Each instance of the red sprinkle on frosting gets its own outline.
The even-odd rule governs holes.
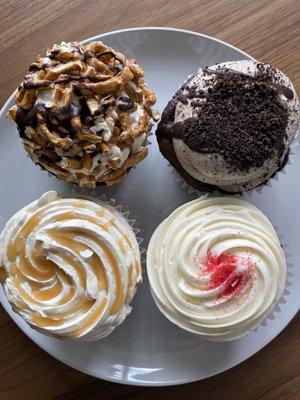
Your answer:
[[[228,253],[223,253],[218,256],[209,252],[205,258],[196,262],[201,265],[201,275],[209,275],[210,279],[206,290],[211,290],[224,285],[224,288],[217,298],[230,298],[240,293],[243,287],[250,282],[250,277],[253,266],[253,262],[248,258],[241,257]]]

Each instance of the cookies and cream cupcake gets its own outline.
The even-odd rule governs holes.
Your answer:
[[[72,182],[80,186],[93,188],[100,184],[112,185],[122,180],[130,169],[147,156],[147,135],[152,125],[151,121],[156,118],[152,107],[156,100],[153,92],[148,88],[143,79],[144,72],[134,59],[127,59],[123,54],[112,49],[101,42],[95,42],[85,45],[76,42],[72,43],[63,42],[47,50],[45,57],[38,56],[18,88],[14,105],[7,114],[16,123],[23,146],[34,162],[64,181]]]
[[[139,247],[135,236],[130,226],[122,214],[106,203],[76,198],[62,198],[52,190],[19,211],[8,221],[0,236],[0,267],[2,283],[8,300],[15,311],[33,328],[48,335],[63,339],[67,338],[88,341],[96,340],[106,336],[122,323],[131,310],[130,303],[142,279]]]
[[[285,257],[275,230],[264,214],[251,204],[235,198],[221,197],[210,198],[204,197],[195,200],[181,206],[162,222],[153,234],[147,252],[147,270],[152,294],[158,307],[167,318],[180,327],[209,340],[224,341],[236,339],[254,329],[271,313],[284,291],[286,276],[286,264]]]
[[[265,182],[284,166],[287,159],[291,142],[295,136],[299,115],[299,104],[295,90],[290,80],[280,71],[270,65],[251,60],[243,60],[223,63],[200,70],[195,76],[191,77],[173,97],[164,110],[156,133],[160,151],[187,182],[196,189],[206,191],[222,190],[228,192],[240,192],[256,187]]]

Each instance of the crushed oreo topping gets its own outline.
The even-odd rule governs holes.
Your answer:
[[[276,70],[268,65],[267,67],[260,63],[258,66],[258,70],[259,72],[256,76],[252,76],[251,74],[239,71],[226,67],[227,68],[219,67],[214,70],[207,67],[204,69],[204,73],[208,74],[225,75],[238,75],[247,77],[254,80],[259,76],[264,77],[269,84],[270,85],[277,89],[279,93],[283,94],[288,100],[292,100],[294,98],[294,94],[292,90],[286,86],[272,81],[272,74],[276,75]]]
[[[252,149],[248,151],[247,146],[243,143],[244,137],[240,138],[240,143],[230,152],[230,147],[227,138],[226,139],[228,153],[234,158],[231,162],[232,169],[248,170],[250,165],[254,164],[259,165],[267,154],[273,155],[278,161],[278,170],[271,174],[266,170],[265,180],[261,185],[274,176],[276,172],[284,167],[288,159],[289,151],[286,152],[284,159],[278,150],[285,141],[287,123],[295,123],[292,117],[280,102],[280,98],[283,93],[281,76],[276,69],[268,65],[260,64],[258,68],[258,72],[255,78],[247,74],[234,74],[234,87],[245,86],[247,79],[252,81],[251,90],[247,95],[243,105],[237,108],[238,112],[243,108],[249,113],[251,109],[263,119],[263,124],[254,134],[250,141]],[[173,145],[173,137],[183,137],[182,123],[174,124],[175,112],[178,102],[183,103],[181,99],[186,98],[194,109],[198,122],[202,106],[206,101],[206,97],[219,96],[219,101],[224,96],[224,101],[230,104],[229,97],[237,101],[240,94],[232,93],[228,96],[220,95],[225,85],[220,84],[225,74],[215,74],[214,82],[219,84],[214,90],[208,87],[202,92],[196,83],[191,84],[191,79],[178,90],[169,102],[163,112],[156,133],[160,151],[186,182],[198,190],[211,192],[218,191],[229,193],[216,186],[202,182],[191,176],[182,166],[178,160]],[[237,151],[244,146],[245,158],[250,157],[240,168],[241,156]],[[252,159],[254,144],[264,149],[254,149],[260,157],[260,163]],[[258,88],[257,96],[260,100],[260,105],[251,104],[250,109],[246,105],[252,103]],[[200,151],[204,153],[212,150],[203,146]],[[239,121],[235,121],[240,129],[240,133],[244,133]],[[249,188],[246,183],[240,190]],[[288,100],[292,99],[292,95],[285,96]],[[267,104],[262,105],[264,96]],[[211,131],[207,131],[206,135],[211,136]],[[192,120],[186,125],[191,127]],[[295,108],[291,108],[291,113],[295,112]],[[224,154],[224,149],[220,149],[220,153]],[[204,135],[203,131],[199,128],[200,133]]]
[[[186,119],[182,127],[181,138],[193,151],[202,152],[219,153],[223,155],[226,161],[232,165],[242,170],[247,170],[252,167],[261,167],[265,161],[271,157],[280,157],[284,150],[285,138],[285,132],[288,122],[288,111],[280,102],[278,89],[271,84],[269,79],[271,71],[265,70],[254,77],[250,77],[246,74],[218,73],[213,77],[213,85],[207,90],[206,101],[192,105],[196,111],[196,116]],[[188,98],[190,90],[186,88]],[[177,131],[176,137],[181,136]],[[192,93],[196,89],[192,88]]]

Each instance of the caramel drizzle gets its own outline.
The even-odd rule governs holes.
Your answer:
[[[34,262],[39,266],[39,270],[33,267],[25,256],[25,248],[27,236],[37,227],[41,219],[41,212],[35,212],[32,217],[28,219],[20,231],[17,238],[8,243],[7,256],[10,263],[10,273],[21,298],[17,305],[21,308],[36,301],[46,302],[58,296],[62,289],[61,281],[56,281],[51,287],[44,289],[43,282],[54,278],[56,273],[56,265],[51,261],[44,259],[40,249],[36,249],[34,256]],[[125,297],[125,293],[118,262],[113,252],[103,241],[99,242],[93,235],[86,234],[91,240],[96,242],[102,249],[112,268],[116,283],[115,298],[109,312],[113,315],[117,314],[122,306],[124,299],[129,297],[132,283],[133,267],[128,268],[128,283]],[[59,314],[59,319],[41,316],[37,311],[32,314],[32,323],[41,327],[52,326],[58,327],[64,323],[63,319],[67,318],[77,312],[85,313],[95,305],[95,300],[87,300],[83,297],[69,312]],[[61,245],[71,249],[79,255],[81,251],[89,248],[76,240],[76,230],[62,233],[53,230],[48,233],[51,238]],[[84,318],[84,323],[69,334],[73,337],[77,337],[91,325],[95,324],[100,319],[108,301],[106,297],[88,316]],[[56,217],[56,221],[75,219],[84,219],[98,226],[103,230],[108,231],[112,226],[118,230],[114,218],[109,218],[107,222],[102,223],[96,218],[89,216],[80,217],[73,211],[68,211]],[[89,261],[98,279],[99,289],[107,291],[108,285],[106,274],[102,261],[94,252]],[[80,265],[69,256],[64,255],[65,261],[74,268],[82,286],[86,287],[86,277],[85,272]],[[131,249],[131,245],[128,236],[117,240],[117,245],[122,255],[126,255],[126,245]],[[59,301],[57,305],[67,304],[75,295],[75,290],[71,287],[65,296]],[[60,274],[61,278],[71,286],[71,278],[62,270]],[[75,208],[84,208],[87,203],[83,200],[79,200]],[[22,286],[26,281],[32,290],[31,294],[27,293]],[[99,217],[103,217],[105,213],[101,208],[94,213]],[[28,282],[23,276],[33,281]],[[135,264],[135,273],[137,269]]]

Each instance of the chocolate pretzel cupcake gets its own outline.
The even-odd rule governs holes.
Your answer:
[[[164,110],[156,133],[160,150],[187,183],[201,191],[211,191],[218,190],[234,193],[251,189],[265,182],[284,166],[287,159],[291,142],[295,136],[299,114],[299,104],[295,90],[289,79],[280,71],[269,65],[250,60],[223,63],[201,70],[187,81],[173,97]]]
[[[62,43],[48,50],[45,57],[38,56],[18,89],[14,106],[9,110],[8,115],[17,125],[20,137],[25,149],[35,163],[65,181],[72,182],[78,185],[92,188],[99,184],[112,185],[122,180],[130,169],[147,156],[146,142],[148,133],[151,128],[151,120],[156,118],[152,107],[156,100],[154,94],[143,81],[143,69],[133,59],[128,60],[125,56],[100,42],[94,42],[85,46],[78,43]]]

